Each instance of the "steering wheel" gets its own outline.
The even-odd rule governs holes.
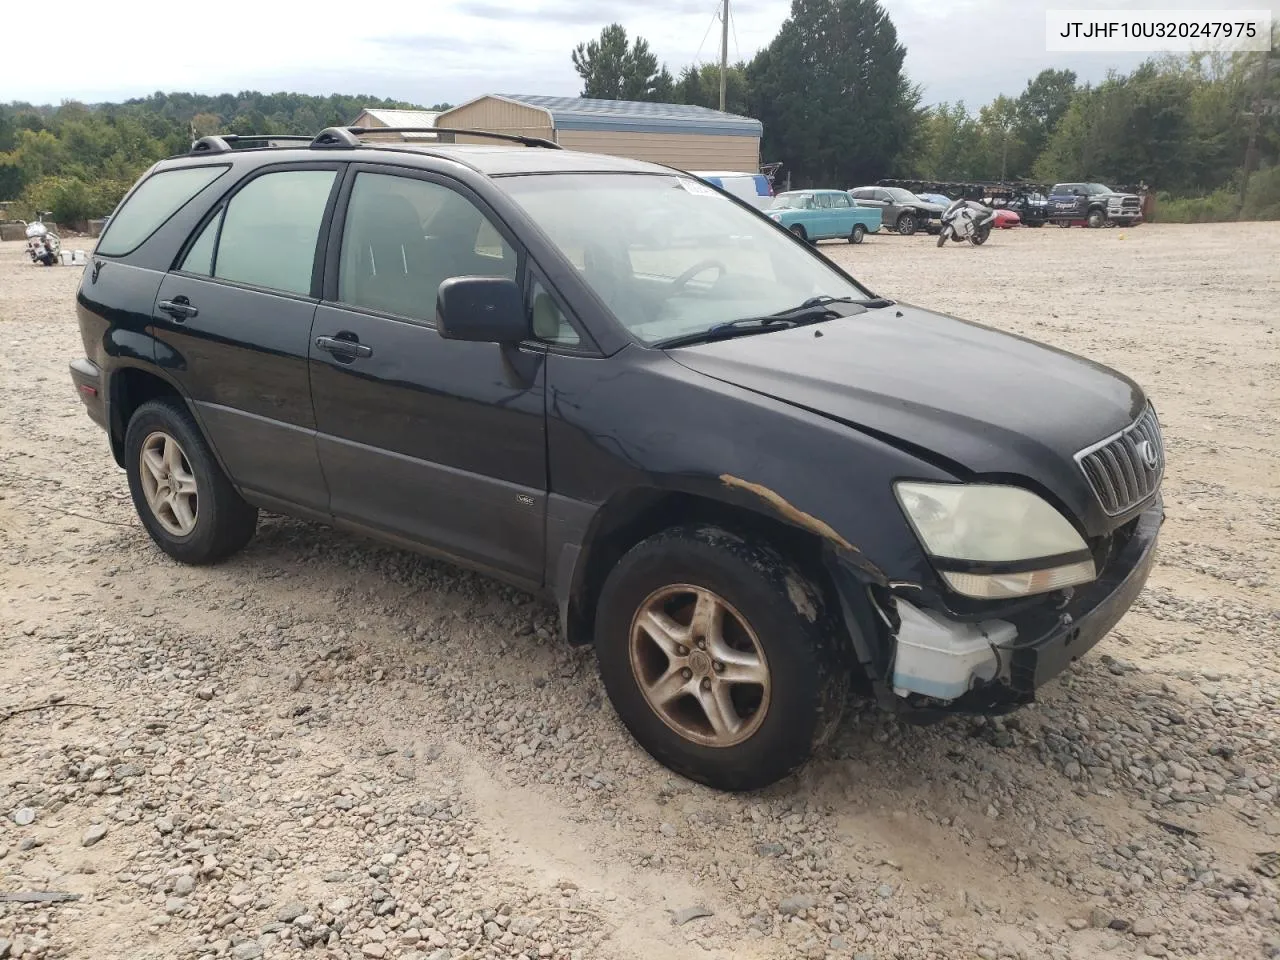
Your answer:
[[[668,297],[677,296],[693,278],[710,269],[715,269],[717,273],[717,283],[727,272],[727,268],[722,262],[712,259],[705,259],[695,264],[672,280],[670,287],[666,294]]]

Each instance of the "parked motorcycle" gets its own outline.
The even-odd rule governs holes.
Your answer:
[[[949,238],[959,242],[967,241],[972,245],[981,245],[989,238],[995,219],[995,210],[972,200],[956,199],[942,214],[942,227],[937,240],[937,246],[942,247]]]
[[[58,262],[60,255],[60,238],[43,223],[41,214],[37,212],[37,219],[28,225],[25,230],[25,234],[27,241],[27,251],[33,262],[51,266]]]

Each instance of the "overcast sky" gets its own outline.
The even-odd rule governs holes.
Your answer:
[[[719,0],[384,0],[366,4],[328,0],[223,0],[210,4],[173,4],[144,0],[114,0],[110,4],[59,6],[11,0],[3,17],[13,42],[8,66],[0,80],[0,101],[119,100],[160,90],[216,93],[245,90],[367,94],[421,103],[459,102],[490,92],[577,95],[582,88],[570,62],[570,49],[614,20],[643,37],[674,73],[686,62],[718,60],[718,25],[708,31]],[[963,99],[973,108],[1001,93],[1018,94],[1031,76],[1046,67],[1071,67],[1085,80],[1102,80],[1109,68],[1132,69],[1144,54],[1050,54],[1045,51],[1045,10],[1107,6],[1127,8],[1277,8],[1276,0],[1230,2],[1165,0],[883,0],[906,47],[910,79],[922,85],[927,103]],[[731,0],[730,57],[748,59],[771,40],[790,10],[790,0]],[[24,52],[44,50],[49,58],[25,61]]]

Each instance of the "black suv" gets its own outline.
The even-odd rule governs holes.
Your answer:
[[[363,143],[356,128],[334,128],[299,144],[210,138],[149,170],[119,207],[87,267],[76,301],[86,356],[70,365],[76,388],[127,474],[140,520],[162,550],[184,563],[215,563],[247,545],[261,509],[322,521],[467,565],[555,600],[568,643],[594,643],[605,685],[623,722],[654,757],[687,776],[727,790],[760,787],[788,774],[833,730],[852,683],[914,718],[1012,709],[1108,633],[1145,584],[1161,522],[1162,435],[1143,390],[1116,371],[1031,341],[881,298],[750,206],[681,172],[647,163],[555,149],[546,143]]]

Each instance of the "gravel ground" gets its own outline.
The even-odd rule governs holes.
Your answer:
[[[81,268],[30,266],[17,242],[0,250],[0,563],[0,958],[489,958],[923,958],[1270,957],[1280,955],[1280,884],[1255,870],[1280,844],[1280,569],[1279,388],[1280,224],[999,232],[986,247],[936,249],[931,238],[883,236],[822,247],[882,292],[1045,340],[1126,370],[1150,389],[1168,432],[1168,514],[1159,566],[1139,604],[1095,652],[1044,691],[1043,701],[1001,721],[953,720],[932,728],[909,728],[870,707],[853,709],[833,744],[797,777],[755,796],[723,796],[672,777],[630,742],[603,696],[590,653],[560,647],[550,606],[484,578],[303,522],[267,516],[246,553],[215,569],[182,569],[153,548],[134,518],[124,479],[72,391],[65,364],[81,351],[71,303]],[[15,894],[63,894],[76,899],[15,904]]]

